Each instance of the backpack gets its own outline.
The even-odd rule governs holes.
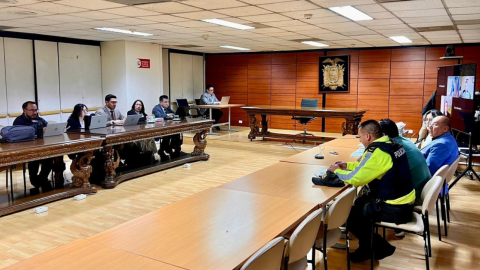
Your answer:
[[[23,126],[17,125],[15,126],[9,126],[5,127],[0,131],[1,141],[4,142],[13,143],[30,141],[34,141],[35,139],[35,128],[32,126]]]

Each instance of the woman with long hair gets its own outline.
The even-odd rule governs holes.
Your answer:
[[[416,143],[415,143],[418,147],[420,149],[424,148],[427,145],[432,142],[432,137],[430,133],[429,135],[428,129],[430,125],[434,118],[438,116],[443,115],[439,110],[433,109],[429,111],[423,116],[423,123],[421,129],[419,133],[419,136]]]
[[[132,105],[131,110],[127,112],[127,115],[134,115],[138,114],[142,116],[141,117],[139,120],[141,122],[146,121],[147,114],[145,113],[145,109],[143,101],[138,99],[137,101],[136,99]]]
[[[80,103],[75,105],[72,113],[68,119],[67,122],[67,130],[70,130],[84,128],[88,128],[90,124],[90,118],[88,115],[88,107],[85,105]]]

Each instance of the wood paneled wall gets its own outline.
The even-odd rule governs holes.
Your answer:
[[[416,133],[421,127],[421,110],[436,88],[437,76],[437,67],[456,64],[457,60],[439,60],[444,54],[445,47],[427,47],[325,51],[252,54],[214,54],[206,56],[206,84],[214,85],[217,96],[231,96],[230,102],[251,105],[281,105],[300,106],[302,98],[317,98],[322,105],[322,94],[318,94],[319,82],[319,63],[317,59],[321,56],[350,55],[350,94],[326,94],[326,108],[356,108],[369,110],[363,120],[389,118],[395,121],[404,121],[407,125],[407,129],[413,129]],[[480,46],[456,46],[456,54],[464,56],[463,63],[480,63]],[[304,129],[291,120],[291,116],[272,116],[268,119],[270,128],[295,129]],[[232,110],[232,125],[248,126],[247,117],[244,111],[239,108]],[[341,132],[342,119],[326,118],[325,127],[327,132]],[[322,119],[316,119],[307,126],[308,130],[321,131]],[[477,68],[477,78],[476,89],[480,89],[480,68]],[[244,121],[240,125],[239,120]]]

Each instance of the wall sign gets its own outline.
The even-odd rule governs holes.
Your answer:
[[[320,68],[319,71],[319,93],[349,93],[349,54],[344,56],[335,56],[319,57],[319,64]]]
[[[137,62],[137,67],[140,68],[148,68],[149,70],[150,66],[150,59],[138,59]]]

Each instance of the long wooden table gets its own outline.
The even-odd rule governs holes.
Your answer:
[[[240,107],[244,106],[244,104],[231,104],[223,105],[217,104],[219,105],[192,105],[189,107],[194,108],[198,108],[209,109],[209,119],[212,120],[212,109],[224,109],[228,108],[228,122],[222,123],[218,123],[211,126],[209,135],[221,135],[218,133],[213,133],[212,128],[216,126],[228,125],[228,129],[225,130],[227,131],[238,132],[238,130],[231,129],[231,108]]]
[[[220,188],[212,188],[150,213],[88,238],[88,240],[145,257],[188,269],[202,270],[221,269],[233,269],[239,266],[252,254],[273,238],[285,234],[296,226],[310,213],[318,208],[318,204],[309,202],[294,200]]]
[[[104,188],[113,188],[121,182],[130,179],[150,173],[184,164],[186,163],[209,159],[209,155],[204,152],[207,143],[206,138],[208,130],[214,122],[210,120],[200,120],[189,122],[185,120],[179,121],[166,120],[161,124],[157,123],[149,124],[142,124],[126,126],[111,126],[88,130],[84,129],[69,131],[69,133],[87,134],[102,137],[104,141],[102,152],[105,158],[105,178],[101,180],[100,185]],[[117,174],[115,170],[119,164],[119,159],[118,152],[114,150],[114,146],[140,140],[149,139],[165,136],[184,133],[186,132],[197,132],[193,139],[195,147],[193,152],[167,162],[161,162]]]
[[[321,164],[328,167],[329,166],[337,161],[341,160],[347,162],[352,162],[356,161],[359,157],[351,157],[351,154],[360,147],[353,148],[333,146],[325,146],[321,145],[308,150],[307,150],[296,155],[282,159],[279,162],[286,163],[306,164],[313,165],[319,165]],[[314,155],[320,154],[321,151],[325,159],[316,159]],[[338,153],[338,155],[333,154],[329,153],[332,151]]]
[[[107,247],[84,239],[80,239],[73,242],[39,255],[6,268],[4,269],[13,270],[93,270],[97,269],[106,270],[119,270],[123,269],[134,270],[182,270],[180,268],[150,259],[127,252]]]
[[[248,138],[252,140],[258,137],[286,138],[287,139],[299,139],[304,140],[319,141],[324,140],[320,137],[314,136],[305,136],[281,134],[272,133],[268,131],[268,123],[266,119],[267,115],[305,116],[310,117],[341,118],[343,118],[347,121],[342,124],[343,135],[348,134],[352,134],[354,135],[358,133],[358,126],[367,110],[361,109],[347,109],[313,108],[297,108],[294,106],[251,106],[247,107],[242,107],[246,112],[248,116],[251,130],[248,136]],[[256,115],[260,115],[262,119],[261,123],[262,129],[260,130],[257,122]]]
[[[83,153],[72,161],[71,169],[73,176],[73,186],[76,188],[60,189],[43,193],[29,199],[13,200],[14,196],[12,191],[12,200],[5,206],[0,208],[0,216],[23,210],[57,200],[81,194],[93,193],[97,192],[96,188],[92,187],[89,182],[89,178],[91,170],[90,162],[93,158],[93,151],[101,149],[103,138],[86,134],[66,134],[43,138],[28,142],[16,143],[4,143],[0,144],[0,171],[7,169],[10,165],[25,163],[32,161],[58,157],[69,154]],[[54,166],[55,174],[63,177],[64,164],[62,158],[54,160],[57,162],[62,162],[61,166]]]

